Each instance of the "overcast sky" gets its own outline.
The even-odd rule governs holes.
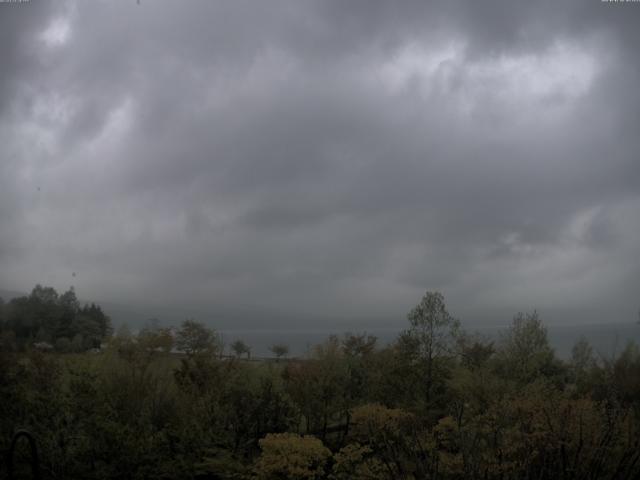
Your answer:
[[[631,322],[637,319],[640,293],[640,3],[604,3],[599,0],[477,2],[299,1],[188,1],[32,2],[0,5],[0,288],[28,292],[37,282],[64,290],[73,284],[80,297],[129,304],[199,308],[214,322],[233,318],[236,325],[267,327],[280,321],[300,327],[318,327],[318,323],[404,326],[406,313],[428,289],[442,291],[452,313],[468,324],[508,322],[513,313],[537,308],[548,323]]]

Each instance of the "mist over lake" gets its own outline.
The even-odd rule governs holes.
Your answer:
[[[570,358],[572,349],[576,342],[583,337],[590,343],[596,353],[605,358],[611,358],[620,353],[631,340],[640,343],[640,325],[633,323],[615,323],[611,324],[559,325],[547,325],[548,338],[551,345],[559,357],[565,359]],[[285,344],[289,346],[291,356],[308,356],[313,346],[322,343],[331,335],[341,335],[347,332],[333,330],[311,329],[307,330],[299,329],[266,329],[258,330],[254,329],[234,330],[220,330],[226,345],[240,338],[252,348],[252,355],[259,357],[273,357],[272,352],[268,349],[275,344]],[[351,333],[365,333],[376,336],[380,345],[385,345],[395,341],[401,330],[397,329],[373,328],[365,330],[353,331]],[[469,327],[469,332],[476,332],[498,343],[502,334],[507,330],[508,325],[476,328]]]

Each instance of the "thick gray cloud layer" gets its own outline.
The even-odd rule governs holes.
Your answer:
[[[304,328],[325,318],[402,324],[402,317],[427,288],[443,291],[453,312],[468,322],[505,322],[514,311],[538,308],[550,322],[632,321],[640,302],[640,107],[639,4],[604,3],[596,0],[557,2],[446,2],[152,1],[134,1],[0,4],[0,288],[29,290],[37,281],[64,289],[73,283],[82,297],[143,304],[194,306],[222,323],[230,317],[244,326],[265,326],[279,317]]]

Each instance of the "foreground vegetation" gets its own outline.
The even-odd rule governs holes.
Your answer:
[[[284,344],[273,350],[278,360],[252,363],[240,358],[246,351],[238,347],[236,358],[222,358],[217,334],[195,321],[185,321],[176,331],[151,325],[134,335],[123,329],[111,336],[107,321],[101,337],[89,327],[78,341],[74,328],[91,323],[77,302],[66,313],[71,320],[67,332],[75,349],[62,342],[62,351],[82,352],[99,342],[107,344],[100,353],[46,353],[31,347],[38,331],[61,338],[60,331],[33,324],[16,335],[21,304],[12,301],[0,310],[4,340],[0,360],[0,450],[6,452],[16,429],[28,429],[38,442],[44,478],[110,479],[114,478],[329,479],[631,479],[640,477],[640,350],[632,343],[616,358],[597,358],[584,340],[575,345],[571,361],[560,361],[549,346],[545,329],[536,313],[517,315],[498,343],[464,333],[447,311],[442,295],[428,292],[408,316],[409,326],[392,345],[380,347],[373,336],[346,334],[316,346],[308,359],[287,359]],[[56,320],[61,308],[47,325],[65,325]],[[56,297],[49,305],[61,304]]]

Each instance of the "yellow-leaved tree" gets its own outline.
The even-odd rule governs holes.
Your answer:
[[[326,469],[331,453],[320,440],[312,436],[302,436],[292,433],[281,433],[279,434],[269,434],[258,442],[262,452],[255,466],[255,473],[258,479],[276,479],[309,480],[324,478],[326,474]]]

